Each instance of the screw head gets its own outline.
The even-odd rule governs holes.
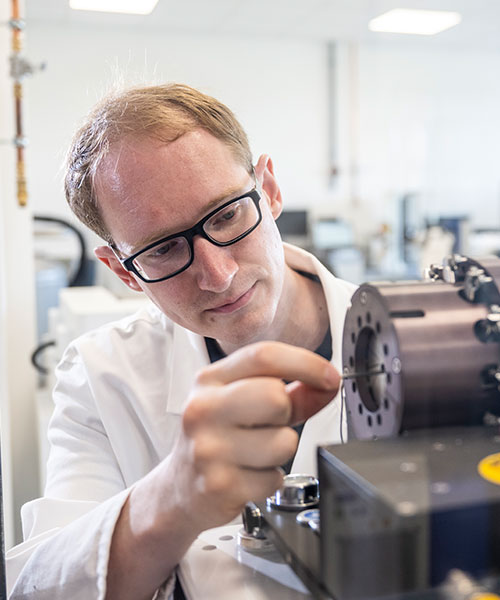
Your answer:
[[[401,372],[402,367],[400,359],[398,357],[394,357],[392,360],[391,366],[393,373],[398,374]]]

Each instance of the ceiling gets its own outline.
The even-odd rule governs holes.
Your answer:
[[[147,16],[121,15],[70,10],[67,0],[25,0],[25,12],[27,21],[34,20],[63,25],[79,25],[98,28],[103,27],[130,28],[136,31],[161,30],[166,32],[227,35],[282,37],[298,39],[360,41],[394,40],[398,42],[426,40],[426,43],[500,50],[500,0],[160,0],[152,14]],[[463,17],[462,23],[455,27],[430,38],[418,36],[373,33],[368,31],[367,24],[370,19],[390,9],[400,7],[459,11]]]

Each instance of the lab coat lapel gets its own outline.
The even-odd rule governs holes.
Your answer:
[[[288,264],[294,268],[300,269],[317,274],[323,287],[329,311],[332,342],[332,363],[340,373],[342,369],[342,337],[345,314],[350,304],[350,299],[354,290],[340,290],[338,286],[333,284],[334,279],[327,269],[317,260],[310,255],[285,244],[285,254]],[[317,454],[316,449],[318,445],[341,443],[340,430],[341,395],[340,391],[329,404],[305,423],[297,452],[292,465],[292,472],[317,475]],[[342,427],[343,439],[347,440],[346,417],[344,410]]]

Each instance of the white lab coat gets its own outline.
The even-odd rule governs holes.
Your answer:
[[[49,427],[50,451],[44,497],[28,503],[22,509],[24,542],[9,552],[7,558],[8,587],[14,599],[53,600],[100,600],[104,598],[109,549],[115,523],[132,486],[170,453],[178,434],[182,414],[197,371],[209,362],[203,338],[173,323],[152,305],[132,316],[84,335],[70,345],[57,368],[57,384],[54,391],[55,410]],[[336,279],[311,254],[285,244],[286,262],[294,268],[318,274],[324,288],[331,322],[333,363],[340,371],[343,322],[355,285]],[[305,423],[292,472],[316,473],[316,446],[320,443],[339,441],[340,430],[340,402],[334,401]],[[161,598],[169,594],[163,590]]]

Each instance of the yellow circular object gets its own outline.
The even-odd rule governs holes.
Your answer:
[[[478,471],[481,476],[485,479],[495,484],[500,485],[500,453],[496,453],[485,457],[479,462],[478,467]],[[500,600],[500,597],[494,595],[493,598],[497,598]],[[486,596],[481,600],[489,600]]]
[[[500,600],[500,596],[496,594],[488,593],[474,593],[470,598],[470,600]]]

